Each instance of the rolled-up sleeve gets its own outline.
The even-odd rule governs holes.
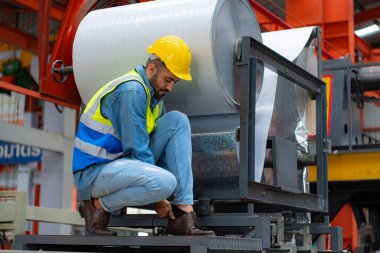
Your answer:
[[[102,100],[101,107],[102,114],[111,121],[112,125],[114,128],[121,141],[123,152],[135,159],[152,164],[154,164],[154,158],[149,146],[150,138],[146,128],[146,112],[147,98],[144,89],[141,84],[135,81],[130,81],[130,82],[122,84],[109,94]]]

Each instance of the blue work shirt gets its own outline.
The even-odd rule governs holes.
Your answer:
[[[121,141],[122,145],[123,153],[132,159],[140,160],[147,163],[154,164],[154,157],[149,147],[150,137],[146,128],[146,110],[147,98],[146,93],[142,85],[136,81],[130,81],[119,85],[115,90],[102,99],[101,106],[101,111],[104,116],[110,120],[115,130]],[[75,173],[74,178],[78,191],[78,201],[91,199],[91,195],[93,184],[104,164],[95,164],[86,169]],[[145,71],[144,66],[140,65],[135,69],[143,79],[146,85],[150,89],[151,99],[151,111],[162,100],[154,98],[154,90],[150,83]]]

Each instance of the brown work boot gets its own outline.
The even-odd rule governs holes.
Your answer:
[[[110,217],[110,213],[104,210],[96,209],[91,200],[81,201],[79,208],[79,211],[81,215],[85,220],[85,224],[87,232],[91,235],[94,236],[111,236],[116,235],[116,232],[111,231],[107,229],[107,227]]]
[[[191,213],[186,213],[179,217],[175,219],[174,220],[169,218],[168,220],[167,231],[169,234],[176,235],[191,235],[193,236],[195,235],[212,236],[216,234],[213,231],[209,230],[203,230],[198,227],[196,223],[196,216],[195,212],[189,212]]]

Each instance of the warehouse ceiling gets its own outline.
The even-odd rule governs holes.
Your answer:
[[[367,27],[374,24],[380,28],[380,0],[354,0],[355,20],[355,30],[362,28]],[[380,48],[380,30],[377,32],[372,34],[361,38],[365,39],[364,40],[374,48]]]
[[[17,48],[27,47],[26,49],[36,54],[38,46],[38,6],[39,0],[0,0],[0,44],[5,43],[10,44]],[[380,0],[354,0],[355,24],[355,30],[374,24],[379,26],[380,22]],[[50,34],[57,34],[66,8],[70,0],[52,0],[52,5],[50,29]],[[286,7],[286,0],[255,0],[261,5],[279,17],[284,20],[286,15],[285,11]],[[94,9],[104,8],[108,7],[139,2],[144,0],[100,0],[95,4]],[[374,48],[380,48],[380,31],[361,38]]]

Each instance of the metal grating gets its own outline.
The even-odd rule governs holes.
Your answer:
[[[262,246],[262,240],[258,239],[248,238],[242,238],[222,237],[209,237],[209,241],[208,246],[209,249],[220,250],[231,250],[252,251],[258,251],[263,249]]]

